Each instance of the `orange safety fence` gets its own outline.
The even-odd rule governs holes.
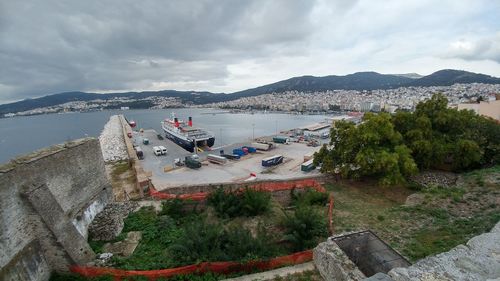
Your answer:
[[[263,182],[255,184],[249,187],[250,188],[257,190],[269,192],[289,190],[296,188],[312,188],[319,192],[326,193],[326,189],[317,181],[314,179],[303,179],[299,180],[278,182]],[[202,201],[206,199],[211,192],[202,192],[187,194],[171,194],[158,191],[153,187],[151,186],[149,190],[150,196],[157,199],[174,199],[176,198],[186,200]],[[328,220],[328,225],[330,233],[334,233],[333,224],[333,219],[334,197],[330,193],[329,197]]]
[[[308,262],[312,260],[312,250],[300,252],[263,261],[252,261],[244,263],[236,262],[205,262],[198,264],[169,269],[153,270],[125,270],[106,267],[89,267],[76,265],[69,268],[71,271],[87,277],[95,277],[108,275],[113,276],[115,280],[133,276],[143,276],[151,280],[163,277],[172,277],[177,275],[192,274],[201,274],[209,272],[222,274],[226,274],[242,272],[250,272],[256,269],[263,270],[269,270],[288,265],[293,265]],[[256,190],[271,192],[278,191],[291,190],[295,188],[312,188],[319,192],[326,193],[326,189],[318,182],[314,179],[303,179],[301,180],[279,182],[264,182],[255,184],[249,187]],[[202,192],[187,194],[171,194],[158,191],[151,186],[149,192],[151,197],[158,199],[173,199],[177,198],[187,200],[202,201],[206,199],[210,192]],[[330,233],[333,233],[333,222],[332,222],[334,203],[334,197],[330,193],[329,197],[328,216],[328,225]]]
[[[135,276],[144,276],[150,280],[154,280],[158,278],[172,277],[177,275],[192,274],[201,274],[209,272],[223,274],[228,274],[242,272],[250,272],[256,269],[263,270],[269,270],[284,266],[300,264],[311,261],[313,257],[312,249],[307,251],[299,252],[290,255],[278,257],[269,260],[261,261],[252,261],[244,263],[236,262],[204,262],[199,264],[180,267],[170,269],[152,270],[126,270],[102,267],[90,267],[74,265],[70,267],[71,272],[76,273],[89,278],[101,276],[112,276],[116,280],[121,280],[124,278]]]
[[[270,192],[277,191],[290,190],[296,188],[312,188],[319,192],[326,192],[323,186],[314,179],[304,179],[300,180],[279,182],[266,182],[258,183],[249,187],[256,190],[266,191]],[[166,193],[159,191],[157,191],[154,187],[150,187],[149,192],[151,197],[158,199],[173,199],[177,198],[182,199],[190,199],[196,201],[201,201],[206,199],[210,192],[202,192],[187,194],[181,194],[179,195]]]

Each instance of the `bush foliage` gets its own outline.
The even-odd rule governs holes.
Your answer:
[[[313,189],[309,188],[302,192],[297,192],[297,190],[293,189],[291,191],[291,197],[294,204],[295,205],[324,205],[328,203],[328,194],[324,192],[319,192]]]
[[[225,192],[223,188],[219,188],[210,194],[207,200],[208,204],[214,208],[219,217],[228,217],[230,218],[240,216],[254,216],[266,213],[270,209],[271,197],[269,193],[246,188],[242,191]]]
[[[323,146],[319,152],[315,154],[315,164],[322,164],[322,171],[329,173],[339,173],[344,176],[354,178],[369,176],[378,178],[382,184],[389,185],[404,182],[407,177],[421,169],[436,168],[457,171],[463,171],[487,165],[494,165],[500,163],[500,126],[495,120],[478,115],[471,111],[448,108],[448,100],[441,94],[436,94],[430,100],[418,103],[415,112],[398,112],[393,115],[385,113],[376,114],[368,113],[363,117],[363,122],[357,126],[353,122],[337,121],[331,131],[330,148]]]
[[[202,219],[203,220],[193,221],[187,224],[183,228],[183,234],[174,241],[168,250],[172,260],[175,260],[182,264],[190,264],[205,261],[240,261],[266,258],[276,256],[278,249],[275,243],[275,239],[260,225],[254,238],[251,231],[240,225],[232,226],[225,228],[219,223],[210,223]]]
[[[302,204],[297,206],[297,207],[292,215],[286,213],[281,225],[285,228],[285,240],[292,244],[294,251],[299,251],[311,248],[317,245],[318,239],[328,234],[327,231],[327,226],[325,218],[316,210],[313,207]]]

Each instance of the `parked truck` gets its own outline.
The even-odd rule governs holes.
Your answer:
[[[290,139],[286,136],[277,136],[273,137],[273,142],[283,144],[288,144],[290,143]]]
[[[262,166],[264,167],[268,167],[277,165],[283,162],[283,156],[281,155],[276,155],[262,159]]]
[[[193,169],[197,169],[201,167],[201,162],[200,162],[198,157],[193,157],[193,155],[189,156],[186,156],[185,159],[185,165],[189,168]]]
[[[212,163],[219,164],[221,164],[222,165],[227,163],[228,159],[222,156],[217,155],[213,154],[208,154],[207,156],[207,160]]]
[[[273,144],[267,143],[259,143],[255,142],[257,143],[253,143],[250,145],[258,150],[267,151],[271,149],[272,145]]]
[[[305,172],[309,172],[315,169],[314,162],[313,164],[313,159],[309,160],[301,165],[301,171]]]

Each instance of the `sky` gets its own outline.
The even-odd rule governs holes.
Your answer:
[[[68,91],[109,92],[171,89],[230,93],[302,75],[343,75],[361,71],[375,71],[381,73],[417,73],[426,75],[441,69],[460,69],[500,77],[500,1],[431,0],[388,0],[384,1],[356,0],[127,0],[104,1],[100,0],[70,1],[48,0],[0,0],[0,103]]]

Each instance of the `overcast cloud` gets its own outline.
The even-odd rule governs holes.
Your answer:
[[[500,1],[415,0],[361,1],[339,0],[271,0],[203,0],[155,1],[118,0],[112,1],[0,0],[0,103],[65,91],[84,91],[103,92],[133,90],[204,90],[216,92],[233,92],[300,75],[316,75],[345,74],[361,71],[375,71],[383,73],[402,73],[415,72],[426,75],[443,68],[454,68],[500,76]]]

